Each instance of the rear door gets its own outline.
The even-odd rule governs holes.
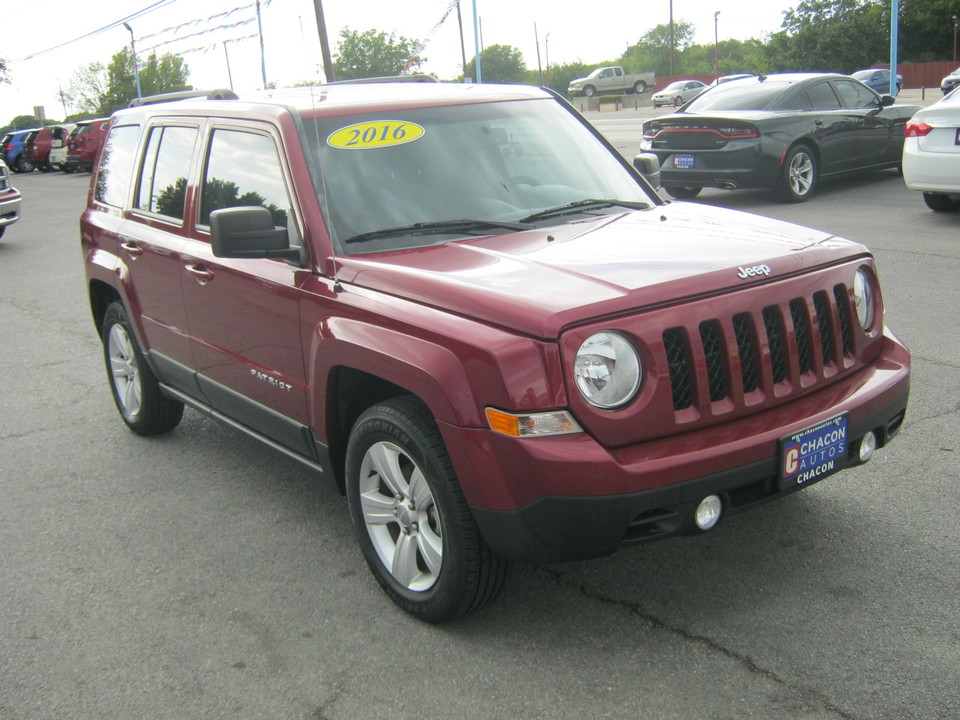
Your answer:
[[[813,122],[813,134],[820,149],[820,173],[827,174],[851,170],[856,164],[859,125],[863,121],[859,113],[842,107],[840,100],[829,81],[825,79],[811,84],[804,90],[811,109],[807,111]]]
[[[127,218],[118,231],[118,253],[129,275],[127,285],[132,314],[142,322],[142,339],[157,369],[165,380],[192,394],[197,394],[191,379],[192,356],[187,331],[187,323],[182,290],[182,249],[186,242],[185,212],[188,184],[195,158],[200,126],[196,120],[163,119],[147,126],[144,131],[143,152],[133,165],[134,178],[126,185],[134,187]],[[106,182],[113,183],[112,171],[107,167]],[[112,128],[110,142],[121,128]],[[102,169],[98,175],[98,188],[104,173]],[[112,150],[108,144],[104,157]]]
[[[269,124],[221,122],[210,127],[200,180],[197,229],[187,246],[183,265],[184,291],[194,360],[202,390],[213,406],[244,425],[310,457],[316,454],[305,428],[308,420],[299,318],[299,286],[308,276],[307,271],[281,259],[229,259],[213,257],[209,234],[209,218],[212,210],[240,206],[265,206],[272,212],[275,226],[287,227],[292,245],[301,244],[298,215],[291,198],[289,172],[281,158],[279,133]]]
[[[899,111],[881,107],[877,95],[853,80],[835,79],[833,83],[845,109],[856,118],[857,147],[853,167],[862,168],[898,160],[902,149],[903,131],[902,124],[898,128]]]

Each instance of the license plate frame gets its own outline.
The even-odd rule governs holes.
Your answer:
[[[693,154],[684,153],[686,154],[675,154],[673,158],[673,166],[677,169],[691,169],[695,167],[695,160],[696,156]]]
[[[846,412],[781,438],[780,449],[779,479],[781,490],[818,481],[842,469],[849,449],[849,418]]]

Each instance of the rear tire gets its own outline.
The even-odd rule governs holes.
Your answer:
[[[790,149],[787,153],[782,166],[778,185],[776,192],[780,199],[794,203],[798,203],[807,200],[816,188],[818,181],[818,171],[816,158],[812,150],[806,145],[800,144]]]
[[[647,86],[645,82],[641,80],[636,82],[633,89],[636,94],[641,94],[647,91]]]
[[[949,212],[957,209],[958,203],[945,194],[941,193],[927,192],[922,192],[923,198],[928,208],[936,212]]]
[[[360,416],[350,434],[346,460],[346,495],[357,539],[369,568],[387,595],[402,609],[424,621],[434,623],[468,615],[492,602],[501,591],[507,562],[491,552],[481,536],[461,490],[433,417],[419,400],[408,396],[391,399],[368,409]]]
[[[107,308],[102,327],[102,336],[105,363],[113,397],[123,420],[134,433],[145,436],[167,433],[177,426],[181,420],[184,408],[183,404],[164,395],[137,342],[126,310],[120,302],[114,302]]]

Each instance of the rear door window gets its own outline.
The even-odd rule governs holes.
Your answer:
[[[807,93],[814,108],[819,110],[830,109],[839,109],[840,103],[836,95],[828,82],[821,82],[812,85],[807,89]]]
[[[166,126],[155,126],[150,129],[141,174],[136,196],[135,207],[141,210],[179,220],[183,219],[188,178],[198,131],[198,127]]]

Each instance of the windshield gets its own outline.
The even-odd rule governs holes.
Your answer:
[[[697,113],[730,110],[762,110],[767,108],[785,91],[790,87],[791,82],[766,80],[761,82],[755,77],[720,84],[699,95],[684,108],[684,112]]]
[[[586,200],[611,200],[647,207],[655,204],[626,168],[568,111],[552,99],[545,99],[404,110],[305,121],[306,143],[318,154],[326,209],[341,254],[423,246],[483,234],[536,227],[550,217],[553,224],[565,221],[560,215],[625,211],[623,206],[594,204],[571,205]],[[563,206],[571,206],[566,212],[537,215]]]

